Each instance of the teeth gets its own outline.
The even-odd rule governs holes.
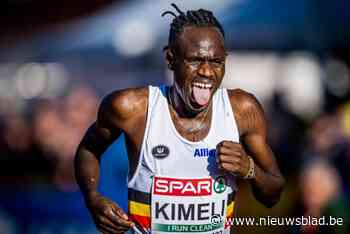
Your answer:
[[[209,89],[212,88],[212,84],[207,84],[196,82],[194,82],[193,85],[194,86],[201,88]]]

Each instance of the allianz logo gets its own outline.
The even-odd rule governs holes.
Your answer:
[[[216,152],[216,149],[201,148],[197,148],[194,153],[194,157],[211,157],[215,156]]]

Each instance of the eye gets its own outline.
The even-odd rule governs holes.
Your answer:
[[[224,65],[225,61],[223,60],[217,59],[213,59],[215,60],[211,60],[210,63],[215,66],[219,67]]]
[[[202,60],[198,58],[188,58],[190,59],[185,59],[185,63],[192,66],[199,66],[201,64]]]

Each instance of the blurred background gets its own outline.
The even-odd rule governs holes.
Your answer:
[[[5,0],[0,3],[0,175],[0,234],[97,234],[74,179],[73,160],[76,147],[88,126],[95,120],[98,105],[102,97],[113,90],[150,84],[155,85],[172,82],[171,74],[166,69],[162,48],[166,45],[172,16],[160,17],[161,12],[172,10],[170,3],[174,2],[183,10],[204,8],[212,10],[224,27],[226,34],[226,45],[230,53],[223,86],[231,88],[241,88],[253,93],[263,105],[269,122],[269,140],[282,171],[287,180],[287,186],[279,204],[271,209],[267,209],[253,199],[249,186],[241,181],[237,205],[237,216],[301,217],[301,215],[342,217],[344,225],[332,227],[303,226],[253,227],[235,227],[237,233],[282,233],[350,233],[350,13],[350,2],[343,0],[297,0],[291,1],[263,0],[220,0],[173,1],[76,0]],[[127,159],[124,146],[124,138],[120,137],[103,156],[100,191],[126,209],[126,189]]]

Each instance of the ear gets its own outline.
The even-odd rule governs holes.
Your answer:
[[[165,57],[167,65],[170,70],[173,70],[174,68],[175,60],[175,56],[172,50],[169,46],[166,46],[164,49]]]

